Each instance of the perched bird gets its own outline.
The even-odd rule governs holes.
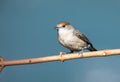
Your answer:
[[[62,22],[58,23],[56,27],[58,34],[58,39],[61,45],[62,45],[70,50],[70,53],[73,53],[75,51],[83,51],[83,49],[87,49],[91,51],[96,51],[98,50],[94,48],[92,44],[85,35],[80,32],[80,31],[76,29],[68,22]]]

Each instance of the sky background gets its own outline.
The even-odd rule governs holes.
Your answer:
[[[120,38],[120,4],[120,0],[0,0],[0,54],[4,59],[9,60],[28,58],[33,58],[47,56],[56,55],[60,52],[68,52],[68,50],[60,45],[57,40],[57,32],[54,28],[58,22],[63,21],[68,21],[87,36],[93,44],[98,50],[111,49],[119,48]],[[120,82],[120,55],[116,56],[104,57],[98,57],[82,59],[78,59],[66,61],[62,63],[58,61],[38,64],[27,65],[13,66],[8,66],[4,68],[2,72],[0,72],[0,82],[35,82],[33,81],[40,82]]]

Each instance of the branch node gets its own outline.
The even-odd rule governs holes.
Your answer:
[[[4,67],[4,62],[3,64],[4,60],[1,56],[0,58],[0,70],[1,72]]]
[[[29,61],[30,65],[32,62],[30,59]]]
[[[104,57],[105,56],[108,54],[104,51],[104,52],[102,53]]]
[[[63,54],[64,55],[66,54],[64,52],[60,52],[60,61],[63,62],[64,62]]]

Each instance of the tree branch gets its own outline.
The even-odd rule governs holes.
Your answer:
[[[50,56],[46,57],[32,58],[27,59],[13,60],[4,60],[1,56],[0,59],[0,71],[2,71],[2,69],[6,66],[19,65],[28,64],[41,63],[55,61],[62,61],[74,59],[83,58],[95,57],[108,56],[116,55],[120,54],[120,49],[113,49],[109,50],[103,50],[91,52],[85,52],[82,54],[75,53],[71,54],[66,54],[60,53],[60,55]]]

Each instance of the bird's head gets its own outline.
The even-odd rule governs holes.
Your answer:
[[[58,31],[61,30],[69,30],[74,29],[72,25],[71,27],[71,24],[68,22],[61,22],[57,24],[56,28]]]

